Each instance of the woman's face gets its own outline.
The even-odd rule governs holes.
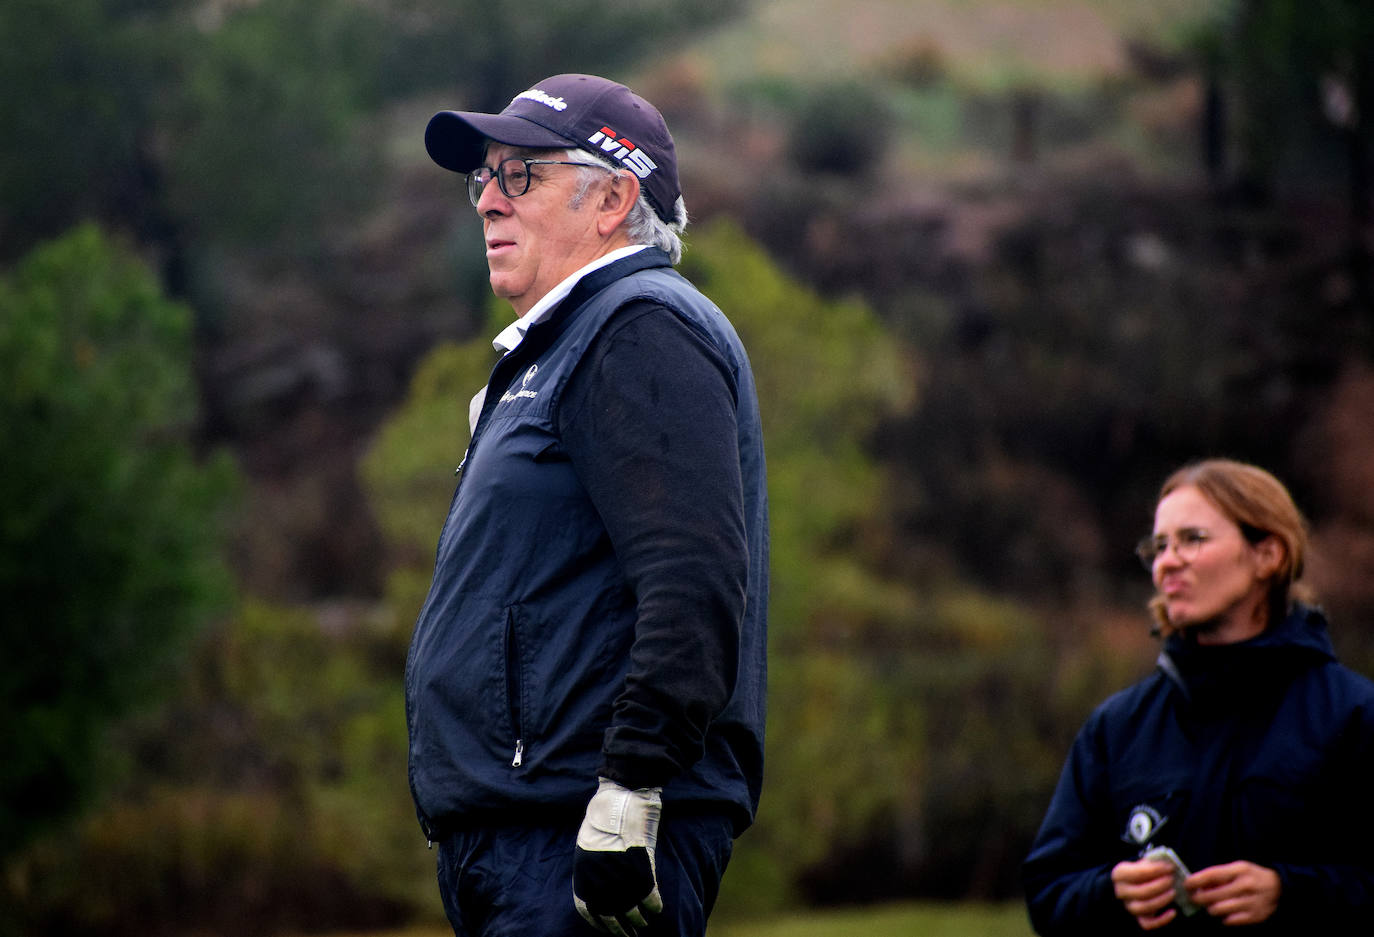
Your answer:
[[[1269,581],[1277,569],[1281,548],[1273,536],[1252,545],[1246,540],[1237,524],[1224,514],[1195,487],[1187,485],[1168,494],[1157,505],[1153,533],[1157,545],[1169,544],[1157,553],[1152,566],[1152,578],[1170,622],[1179,629],[1194,629],[1200,644],[1224,644],[1245,640],[1262,632],[1267,625]],[[1190,557],[1180,556],[1179,545]]]

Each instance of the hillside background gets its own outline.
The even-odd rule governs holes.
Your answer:
[[[674,131],[692,223],[683,268],[736,322],[756,363],[764,409],[774,524],[769,772],[759,824],[739,842],[720,915],[916,898],[1016,899],[1018,869],[1074,732],[1095,701],[1151,668],[1147,581],[1130,548],[1149,527],[1155,488],[1182,461],[1219,454],[1259,462],[1287,481],[1313,524],[1311,580],[1330,613],[1343,659],[1374,674],[1374,11],[1355,0],[573,0],[556,4],[367,0],[13,0],[0,16],[0,334],[0,601],[0,739],[12,756],[0,773],[0,934],[256,934],[391,926],[440,918],[432,864],[408,801],[401,679],[406,645],[466,437],[466,403],[491,366],[490,338],[510,314],[488,299],[479,230],[460,183],[424,155],[423,124],[439,108],[497,109],[538,78],[559,71],[595,71],[627,82],[661,107]]]

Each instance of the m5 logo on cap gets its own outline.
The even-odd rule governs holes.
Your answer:
[[[658,167],[647,155],[628,139],[619,137],[613,129],[604,126],[590,137],[587,142],[598,147],[605,152],[623,163],[641,179],[645,179]]]

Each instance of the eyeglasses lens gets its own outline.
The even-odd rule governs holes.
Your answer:
[[[503,194],[509,198],[515,198],[523,195],[528,191],[531,177],[528,161],[517,158],[503,160],[494,170],[484,166],[467,174],[467,188],[471,203],[476,207],[483,191],[494,178]]]
[[[530,173],[529,164],[525,161],[514,157],[501,162],[498,167],[499,176],[498,181],[502,191],[508,198],[515,198],[525,194],[528,190],[530,183]]]
[[[480,167],[468,173],[466,178],[467,190],[471,204],[476,207],[485,188],[492,178],[491,170],[486,167]]]
[[[1192,562],[1199,553],[1202,545],[1209,538],[1205,532],[1197,530],[1184,530],[1171,540],[1165,536],[1143,538],[1137,545],[1135,551],[1146,570],[1152,570],[1155,560],[1169,549],[1171,542],[1176,556],[1185,562]]]

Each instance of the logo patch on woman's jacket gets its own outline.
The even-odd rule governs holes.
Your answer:
[[[1167,820],[1155,809],[1148,805],[1139,805],[1132,808],[1122,839],[1142,847],[1146,846]]]

